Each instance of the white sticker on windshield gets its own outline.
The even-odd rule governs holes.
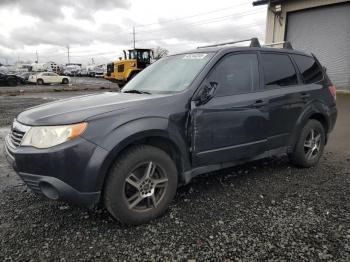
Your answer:
[[[192,54],[187,54],[181,59],[204,59],[207,55],[208,54],[200,53],[194,53]]]

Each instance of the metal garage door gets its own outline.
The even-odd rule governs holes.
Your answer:
[[[327,67],[327,73],[337,88],[344,89],[350,89],[350,3],[333,5],[288,13],[287,20],[287,24],[286,39],[291,42],[295,49],[303,50],[309,53],[311,52],[315,54],[323,65]]]

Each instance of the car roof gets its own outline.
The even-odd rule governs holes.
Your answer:
[[[230,45],[232,46],[225,46],[205,47],[201,48],[201,47],[191,50],[178,53],[177,54],[177,55],[181,54],[196,53],[207,53],[205,52],[212,53],[227,52],[248,51],[255,51],[270,52],[281,53],[292,54],[296,54],[310,56],[310,54],[307,54],[301,51],[295,50],[293,49],[281,48],[263,47],[265,46],[259,47],[239,46],[234,46]]]

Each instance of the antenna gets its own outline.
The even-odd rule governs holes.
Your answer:
[[[68,64],[70,64],[70,48],[68,44],[67,46],[67,52]]]
[[[136,35],[135,31],[135,27],[133,27],[133,47],[135,50],[135,41],[136,43],[135,38],[135,33]]]
[[[36,63],[38,63],[38,53],[36,49]]]

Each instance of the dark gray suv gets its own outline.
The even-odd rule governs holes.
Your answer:
[[[6,155],[16,171],[32,191],[52,199],[65,201],[91,207],[102,202],[113,217],[124,223],[139,224],[155,218],[164,212],[173,198],[179,185],[189,183],[192,178],[200,174],[275,155],[288,154],[292,163],[301,167],[309,167],[317,164],[321,156],[329,134],[335,123],[337,114],[335,89],[324,70],[315,57],[287,48],[265,48],[254,39],[249,47],[237,47],[221,45],[203,48],[166,57],[149,66],[126,85],[121,93],[107,93],[77,97],[54,102],[31,108],[19,114],[13,122],[11,134],[6,137]]]

